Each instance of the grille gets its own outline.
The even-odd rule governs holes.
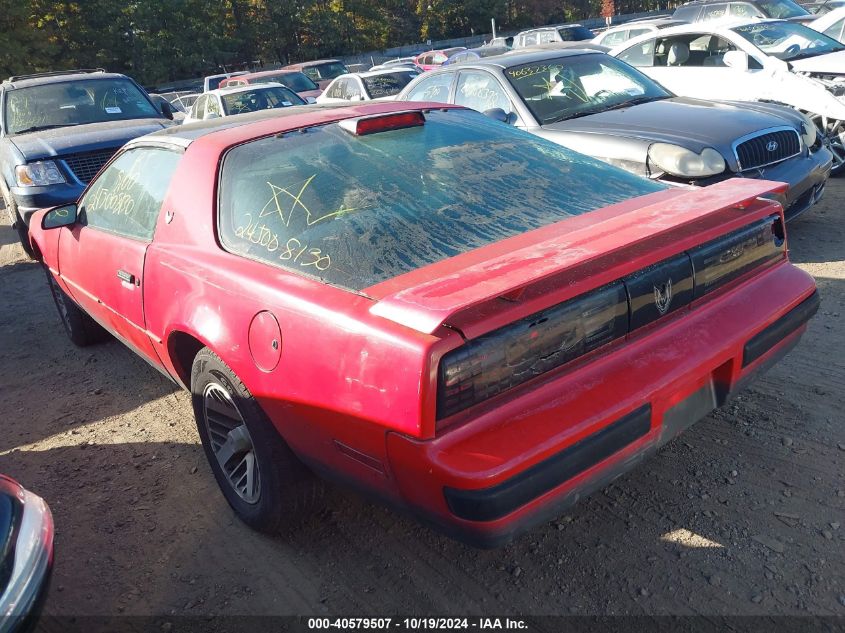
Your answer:
[[[68,167],[73,173],[77,179],[86,184],[99,172],[102,167],[114,154],[118,148],[111,148],[109,149],[73,154],[62,157]]]
[[[796,155],[800,152],[800,136],[793,128],[770,131],[738,143],[735,148],[735,153],[741,170],[763,167],[786,159]]]

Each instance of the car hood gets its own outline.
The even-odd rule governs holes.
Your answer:
[[[794,126],[792,121],[770,113],[765,108],[755,109],[752,104],[743,104],[743,108],[727,103],[679,97],[667,99],[599,113],[543,126],[544,131],[555,132],[597,134],[640,139],[645,141],[674,143],[698,151],[709,146],[729,147],[738,138],[766,128],[788,125]]]
[[[788,61],[794,69],[805,72],[827,73],[837,75],[845,74],[845,51],[840,51],[792,61]]]
[[[170,125],[170,121],[151,118],[113,121],[66,127],[13,136],[9,138],[22,154],[27,161],[31,161],[75,153],[121,146],[127,142],[140,136],[160,130]]]

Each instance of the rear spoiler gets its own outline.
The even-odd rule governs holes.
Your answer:
[[[762,196],[780,201],[788,188],[784,183],[753,179],[734,178],[707,187],[669,191],[660,201],[572,229],[565,220],[543,229],[544,237],[539,241],[466,267],[458,271],[405,288],[381,298],[370,309],[370,313],[404,325],[422,333],[431,334],[457,313],[497,297],[506,296],[552,275],[618,249],[722,210],[745,208]],[[626,244],[620,244],[620,237],[624,234]]]

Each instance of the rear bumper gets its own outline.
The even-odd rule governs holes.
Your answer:
[[[501,396],[466,413],[472,416],[428,442],[390,432],[387,444],[390,466],[405,502],[422,518],[454,536],[478,546],[498,546],[529,527],[560,515],[564,509],[633,468],[661,446],[725,401],[795,346],[819,303],[812,278],[785,262],[663,324],[635,337],[582,365],[557,372],[541,383]]]

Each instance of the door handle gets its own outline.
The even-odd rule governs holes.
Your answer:
[[[140,285],[140,281],[136,279],[135,275],[121,269],[117,270],[117,277],[123,281],[130,284],[136,285]]]

